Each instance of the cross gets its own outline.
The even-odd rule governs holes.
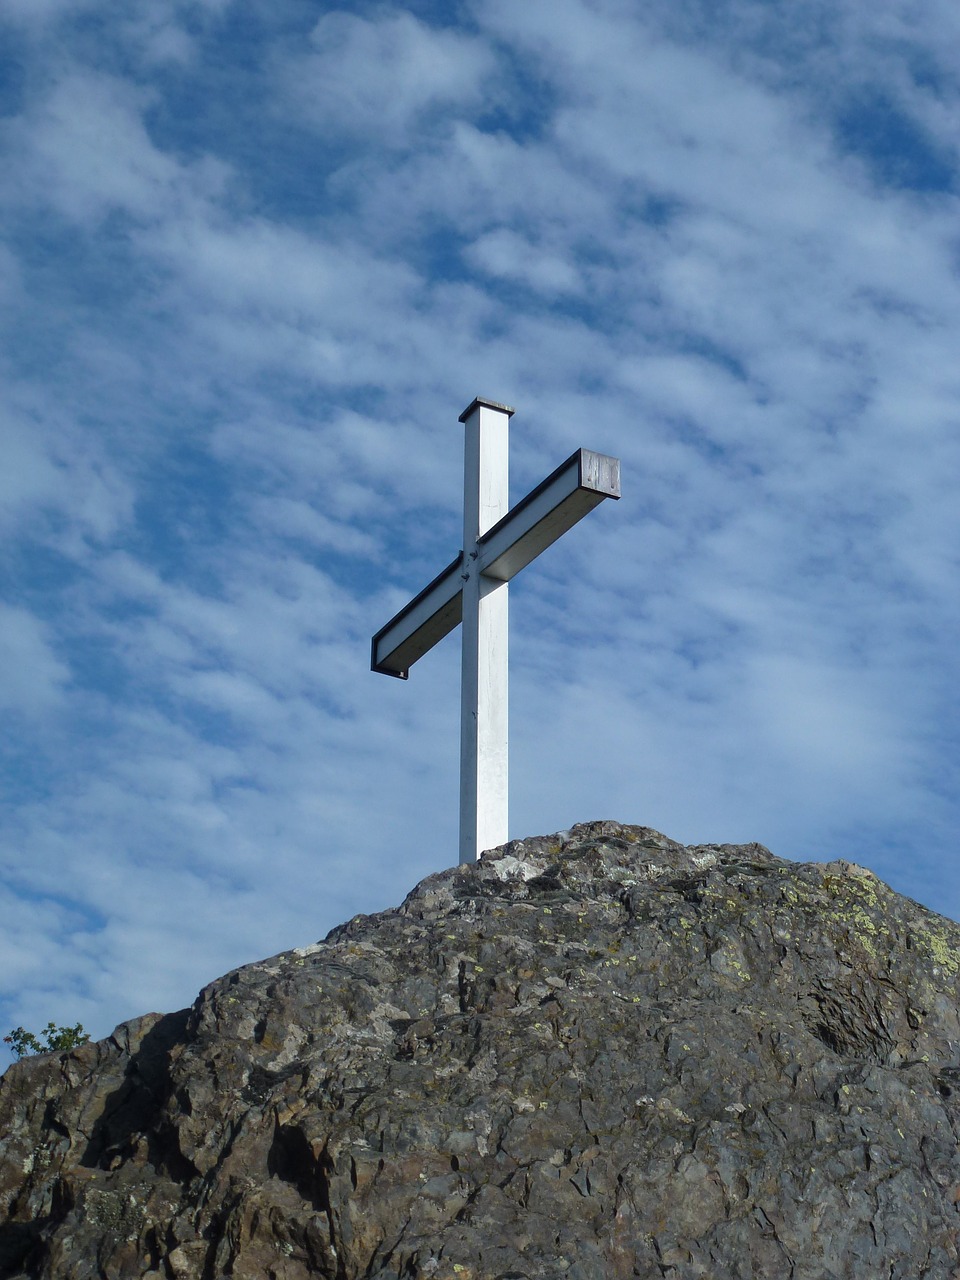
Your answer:
[[[514,409],[478,396],[459,418],[465,429],[464,478],[464,547],[455,560],[372,638],[372,670],[406,680],[411,666],[462,621],[460,804],[460,863],[475,861],[483,850],[506,843],[508,804],[508,583],[515,575],[605,498],[620,498],[620,462],[616,458],[580,449],[508,511],[508,425]]]

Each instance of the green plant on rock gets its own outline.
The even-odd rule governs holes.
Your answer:
[[[79,1022],[73,1027],[57,1026],[52,1020],[40,1034],[41,1038],[19,1026],[4,1037],[4,1043],[10,1044],[18,1059],[30,1054],[69,1050],[87,1042],[90,1037]]]

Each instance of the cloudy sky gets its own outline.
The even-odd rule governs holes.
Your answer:
[[[545,833],[601,816],[654,826],[685,842],[762,841],[784,857],[857,860],[920,902],[960,916],[957,645],[960,442],[960,9],[953,0],[475,0],[322,6],[302,0],[4,0],[0,15],[0,378],[0,713],[2,717],[0,1028],[80,1020],[98,1037],[129,1016],[187,1005],[201,985],[233,966],[316,939],[346,917],[396,904],[420,877],[456,862],[459,640],[450,636],[401,683],[369,672],[369,636],[454,556],[460,544],[463,408],[478,394],[512,404],[512,494],[517,499],[580,445],[622,458],[624,499],[602,505],[511,586],[511,835]]]

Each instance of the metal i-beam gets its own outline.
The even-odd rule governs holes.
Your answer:
[[[479,570],[485,576],[507,582],[605,498],[620,499],[620,464],[618,459],[579,448],[569,459],[509,511],[501,521],[480,537]]]
[[[620,462],[615,458],[580,448],[555,471],[510,510],[508,514],[479,538],[478,570],[483,576],[507,582],[605,498],[620,498]],[[378,632],[372,640],[372,671],[407,679],[410,667],[462,621],[463,552]]]
[[[462,618],[462,576],[463,552],[373,637],[371,666],[373,671],[407,680],[411,666],[458,625]]]

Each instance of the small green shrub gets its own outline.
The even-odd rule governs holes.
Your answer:
[[[42,1039],[20,1026],[4,1037],[4,1043],[10,1044],[18,1059],[29,1054],[68,1050],[88,1042],[89,1036],[80,1023],[72,1027],[58,1026],[52,1020],[41,1033]]]

